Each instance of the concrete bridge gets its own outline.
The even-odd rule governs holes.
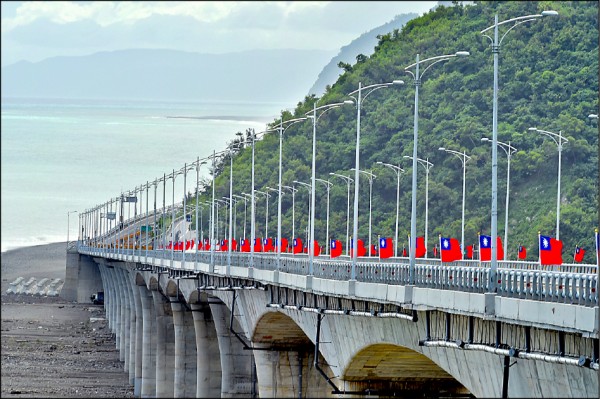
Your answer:
[[[350,280],[350,259],[344,256],[334,259],[315,257],[312,276],[305,254],[278,254],[205,251],[185,251],[111,248],[80,241],[68,250],[66,278],[61,297],[86,303],[91,292],[104,290],[106,314],[122,360],[137,397],[569,397],[599,397],[599,322],[596,265],[561,265],[543,271],[536,262],[498,261],[498,291],[488,292],[489,263],[467,260],[441,264],[439,259],[418,259],[413,284],[408,284],[408,258],[360,258],[356,266],[356,280]]]

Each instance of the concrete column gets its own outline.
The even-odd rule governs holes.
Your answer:
[[[121,338],[120,334],[121,328],[121,292],[120,294],[121,288],[119,283],[118,272],[118,268],[113,267],[108,269],[112,280],[115,291],[114,299],[115,299],[113,307],[114,311],[114,327],[113,331],[115,334],[116,348],[120,350],[120,342]]]
[[[124,277],[125,308],[126,317],[123,322],[123,325],[125,329],[125,349],[124,371],[129,373],[129,383],[133,386],[133,377],[134,373],[131,369],[135,367],[135,363],[131,361],[132,352],[131,347],[135,345],[135,334],[132,338],[131,329],[131,319],[135,317],[135,304],[133,296],[131,292],[131,282],[132,276],[129,270],[125,270]]]
[[[107,269],[105,264],[99,263],[99,268],[101,276],[103,282],[104,298],[104,302],[103,306],[105,311],[105,317],[108,323],[109,327],[111,327],[110,312],[110,297],[111,293],[110,288],[111,290],[108,280]]]
[[[244,350],[244,346],[230,331],[230,319],[231,313],[224,303],[211,298],[210,307],[216,330],[218,341],[222,374],[220,398],[243,398],[252,396],[253,379],[252,376],[253,364],[254,360],[252,356],[252,351],[248,350]],[[234,331],[241,331],[241,328],[235,318],[234,321]]]
[[[299,368],[302,367],[302,396],[311,397],[328,397],[330,391],[319,391],[314,377],[318,377],[315,370],[309,370],[307,362],[312,360],[312,356],[308,354],[304,354],[301,358],[296,351],[266,351],[254,351],[254,355],[256,363],[256,370],[259,389],[259,397],[298,397],[300,394],[300,381]],[[313,380],[311,385],[309,380]]]
[[[69,301],[76,301],[79,303],[88,303],[91,294],[102,290],[102,282],[98,266],[91,256],[81,255],[72,249],[67,252],[65,280],[59,296]]]
[[[132,291],[134,298],[136,312],[135,341],[135,345],[131,345],[135,347],[135,366],[134,389],[134,396],[140,396],[142,380],[142,365],[143,343],[143,316],[142,305],[140,295],[140,291],[135,282],[136,281],[132,281]]]
[[[127,283],[126,290],[128,294],[130,306],[129,321],[129,350],[128,363],[129,361],[128,369],[129,385],[135,386],[136,353],[136,346],[137,336],[136,332],[137,322],[137,313],[135,297],[133,291],[136,287],[134,280],[134,276],[130,275],[126,283]]]
[[[152,292],[156,317],[156,398],[174,397],[174,392],[175,340],[172,312],[170,303],[167,298],[157,291],[153,290]]]
[[[118,332],[116,333],[120,336],[118,350],[119,348],[119,360],[124,363],[125,357],[125,348],[126,344],[125,335],[125,320],[128,320],[128,316],[126,312],[125,304],[126,300],[124,275],[125,271],[121,268],[115,268],[118,285],[119,299],[120,297],[119,308],[119,325],[120,327]]]
[[[177,297],[169,297],[172,306],[175,337],[175,364],[174,387],[174,397],[192,397],[196,395],[196,382],[197,378],[196,367],[197,357],[195,333],[193,318],[190,311],[186,307],[184,303],[180,303]]]
[[[151,293],[144,284],[139,287],[143,313],[143,343],[142,366],[142,376],[141,397],[143,398],[156,397],[156,313],[154,309],[153,297]]]
[[[125,371],[128,371],[129,365],[130,339],[130,303],[128,295],[128,289],[129,273],[128,269],[122,268],[120,270],[120,282],[122,294],[121,319],[121,340],[122,354],[121,356],[125,366]]]
[[[206,302],[202,304],[190,304],[194,321],[197,353],[197,384],[196,397],[221,397],[221,368],[219,350],[215,327],[211,315],[209,306]]]

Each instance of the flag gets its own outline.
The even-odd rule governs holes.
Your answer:
[[[466,247],[466,258],[471,259],[473,259],[473,245],[470,245]]]
[[[282,243],[280,251],[281,252],[283,253],[288,251],[288,242],[287,238],[282,238]],[[277,250],[278,246],[279,243],[277,239],[275,239],[275,249],[273,250]]]
[[[582,262],[584,257],[585,251],[585,249],[581,248],[578,246],[577,245],[575,250],[574,257],[574,261],[577,262]]]
[[[210,251],[211,246],[210,242],[208,238],[205,238],[204,241],[204,249],[208,251],[209,249]]]
[[[379,257],[383,259],[391,257],[393,254],[393,248],[392,239],[383,237],[379,239]]]
[[[342,253],[342,246],[340,241],[332,239],[330,243],[330,257],[333,258],[340,256]]]
[[[365,256],[367,252],[367,250],[364,246],[364,244],[362,240],[360,239],[358,239],[357,243],[358,251],[357,256],[360,257]],[[351,239],[350,254],[351,257],[353,257],[353,247],[354,249],[353,243],[353,239]]]
[[[236,251],[238,250],[237,245],[237,241],[234,239],[232,239],[232,244],[231,249],[232,251]]]
[[[377,255],[377,251],[376,246],[375,244],[371,244],[370,253],[369,257],[370,256],[375,256]]]
[[[228,249],[228,240],[221,240],[220,249],[220,251],[227,251]]]
[[[265,238],[263,241],[263,246],[264,244],[263,251],[266,252],[273,252],[275,248],[274,247],[272,238]]]
[[[433,254],[435,259],[436,258],[438,257],[438,250],[437,245],[438,244],[434,245]]]
[[[479,235],[479,253],[480,261],[490,261],[491,259],[491,236],[485,235]]]
[[[562,242],[553,238],[547,236],[539,235],[539,249],[540,263],[543,265],[562,265]]]
[[[406,248],[404,246],[402,254],[403,257],[407,257],[408,256]]]
[[[315,256],[319,256],[321,251],[321,248],[317,240],[314,240],[313,255]]]
[[[442,262],[450,262],[462,259],[461,249],[460,248],[460,244],[457,239],[453,238],[440,237],[441,259]]]
[[[250,243],[248,239],[242,239],[241,244],[241,252],[250,252]]]
[[[527,254],[526,251],[526,247],[519,245],[518,252],[518,258],[521,259],[526,259]]]
[[[303,251],[303,247],[301,238],[295,238],[293,241],[293,254],[301,253]]]
[[[262,239],[259,237],[254,239],[254,252],[262,252],[263,250],[262,243]]]
[[[418,236],[416,240],[416,247],[415,256],[416,258],[420,258],[424,257],[427,251],[427,249],[425,246],[424,241],[424,237],[422,236]]]
[[[504,260],[504,251],[502,241],[500,237],[501,236],[497,236],[497,242],[496,246],[497,250],[497,260]]]

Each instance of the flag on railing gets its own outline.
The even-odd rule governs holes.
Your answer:
[[[379,258],[383,259],[386,258],[393,256],[393,246],[392,239],[388,237],[382,237],[380,238],[379,239]]]
[[[244,239],[241,240],[241,252],[250,252],[250,242],[249,240],[244,238]]]
[[[377,256],[377,248],[375,244],[371,244],[370,251],[370,256]]]
[[[262,252],[263,250],[262,243],[262,239],[259,237],[254,239],[254,252]]]
[[[479,251],[480,261],[491,261],[491,242],[492,244],[491,236],[485,235],[479,235]],[[497,260],[504,260],[504,252],[501,238],[497,235],[497,240],[496,246],[497,252]]]
[[[574,262],[582,262],[584,257],[585,251],[586,250],[582,248],[577,245],[575,249],[574,258]]]
[[[317,240],[314,240],[314,244],[313,251],[314,256],[319,256],[321,252],[321,248]]]
[[[402,252],[402,256],[405,257],[409,256],[408,255],[406,247],[404,247]]]
[[[342,246],[340,241],[338,240],[332,239],[330,243],[330,258],[334,258],[340,256],[342,253]]]
[[[473,245],[470,245],[466,247],[466,253],[465,257],[469,259],[473,259]]]
[[[293,254],[295,254],[303,252],[303,246],[302,239],[300,238],[295,238],[293,241]]]
[[[545,265],[562,265],[562,242],[553,238],[539,234],[539,250],[540,264]]]
[[[228,251],[228,240],[224,239],[225,240],[221,240],[220,248],[221,249],[219,250],[223,252]]]
[[[273,252],[274,250],[273,239],[271,238],[267,238],[263,239],[263,246],[264,244],[263,251],[266,252]]]
[[[526,247],[519,245],[518,252],[518,259],[522,259],[522,260],[526,259],[527,254],[526,251]]]
[[[433,250],[433,254],[434,258],[437,258],[438,256],[438,251],[437,244],[435,244]]]
[[[462,255],[461,251],[460,244],[457,239],[453,238],[448,238],[440,236],[441,260],[443,262],[450,262],[462,259]]]
[[[280,251],[281,253],[288,252],[288,242],[287,238],[282,238],[282,243]],[[277,250],[279,243],[277,238],[275,239],[274,240],[274,251],[278,251]]]
[[[357,242],[358,251],[357,252],[357,257],[361,257],[366,255],[367,254],[367,250],[364,246],[364,242],[360,239],[358,239]],[[353,243],[353,239],[351,239],[350,250],[350,257],[353,257],[354,253],[353,251],[354,247]]]
[[[232,240],[232,245],[231,250],[233,251],[237,251],[237,242],[233,237]]]

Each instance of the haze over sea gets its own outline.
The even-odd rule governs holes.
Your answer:
[[[192,162],[225,148],[238,132],[251,128],[261,131],[289,104],[269,103],[232,103],[125,101],[103,100],[23,99],[2,98],[1,110],[1,252],[20,247],[67,241],[67,233],[71,241],[77,238],[79,213],[72,213],[67,217],[69,211],[82,212],[143,184]],[[175,179],[176,203],[183,198],[183,178]],[[187,190],[194,192],[195,172],[191,178],[188,174]],[[200,170],[201,179],[209,177],[209,169],[205,165]]]

